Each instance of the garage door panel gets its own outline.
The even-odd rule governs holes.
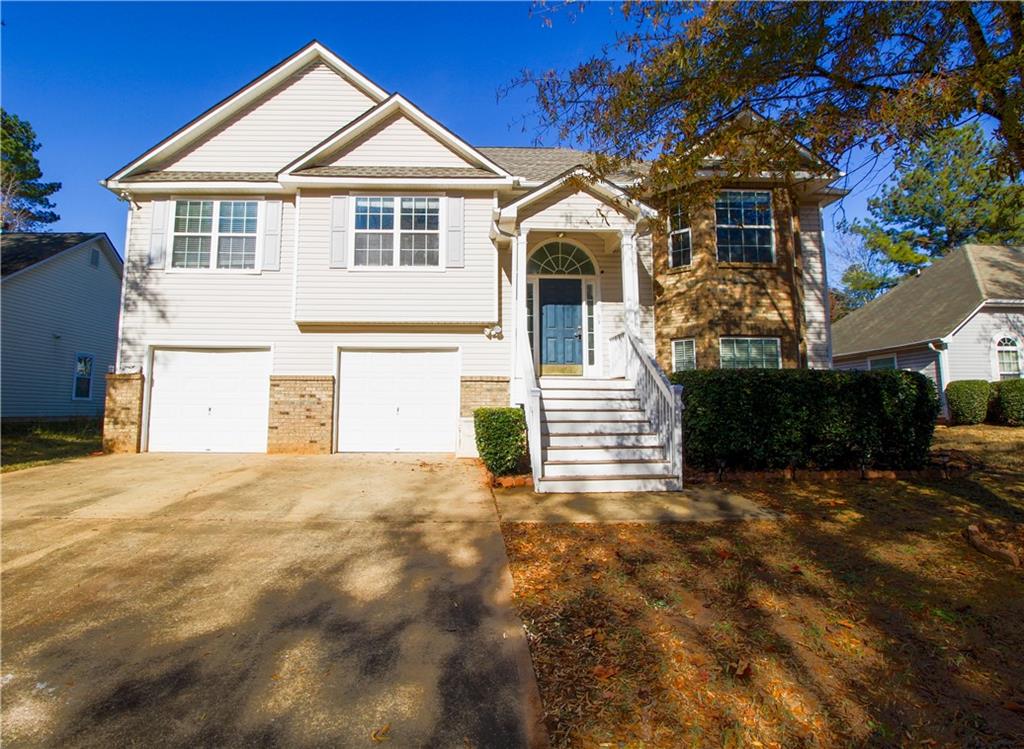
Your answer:
[[[271,354],[265,350],[203,350],[159,349],[154,352],[150,396],[149,451],[188,452],[262,452],[266,450]]]
[[[453,452],[456,448],[459,389],[459,359],[456,351],[379,351],[342,351],[340,361],[338,446],[341,451]]]

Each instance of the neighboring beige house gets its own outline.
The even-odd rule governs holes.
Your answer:
[[[966,245],[932,264],[916,276],[909,277],[893,289],[833,324],[834,365],[836,369],[903,369],[921,372],[933,380],[943,397],[946,385],[954,380],[976,379],[992,381],[1024,377],[1024,248],[984,245]]]
[[[0,416],[5,420],[49,420],[96,417],[104,413],[105,373],[114,365],[123,262],[104,233],[0,233],[2,320],[0,399]]]
[[[669,356],[654,357],[657,259],[667,235],[654,208],[630,199],[623,189],[635,176],[597,180],[585,169],[590,155],[568,149],[473,147],[398,94],[388,93],[315,41],[191,122],[103,181],[130,205],[126,246],[127,283],[116,374],[111,376],[105,438],[109,450],[270,452],[394,451],[475,453],[472,412],[480,406],[525,405],[535,479],[540,491],[675,489],[681,485],[679,394],[666,383]],[[828,367],[824,267],[817,209],[826,196],[806,194],[808,225],[799,226],[787,206],[784,223],[776,222],[770,206],[763,215],[788,249],[785,262],[761,264],[737,262],[736,275],[757,276],[763,265],[785,282],[791,313],[800,319],[778,356]],[[768,180],[748,191],[759,194],[776,186]],[[806,331],[815,345],[797,352]]]

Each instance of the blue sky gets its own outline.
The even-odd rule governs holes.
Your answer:
[[[2,6],[2,106],[33,123],[43,148],[38,154],[46,178],[64,183],[55,199],[62,218],[54,230],[106,231],[120,251],[124,236],[125,206],[97,182],[315,37],[388,91],[398,91],[474,145],[531,145],[537,134],[532,123],[522,123],[531,108],[526,89],[500,99],[497,92],[522,69],[566,68],[598,52],[622,26],[617,4],[591,4],[573,19],[559,13],[549,28],[524,3],[48,3],[4,2]],[[848,217],[863,215],[865,192],[844,201]],[[548,138],[542,145],[558,145]]]

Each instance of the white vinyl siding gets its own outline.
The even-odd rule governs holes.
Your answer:
[[[696,369],[695,339],[676,339],[672,341],[672,370],[676,372]]]
[[[799,235],[803,274],[803,300],[808,367],[827,370],[831,365],[831,355],[830,304],[823,231],[819,206],[812,204],[802,204],[799,208],[800,231]]]
[[[91,246],[85,244],[2,281],[2,350],[0,384],[3,417],[44,417],[49,418],[99,416],[103,411],[105,391],[105,373],[114,363],[121,280],[102,250],[98,268],[91,265]],[[81,353],[93,354],[91,396],[87,399],[73,399],[77,357]],[[142,237],[141,256],[144,261],[148,240]]]
[[[992,381],[999,377],[995,343],[999,338],[1009,334],[1024,338],[1024,306],[993,305],[983,307],[950,337],[947,358],[951,372],[949,380],[980,379]]]
[[[323,161],[323,165],[356,166],[412,166],[459,167],[478,166],[468,162],[404,115],[398,115],[378,125],[349,143],[343,145],[336,153],[326,156]]]
[[[459,347],[464,376],[508,375],[511,361],[511,254],[506,251],[499,253],[488,237],[491,193],[466,198],[466,268],[431,274],[426,284],[421,273],[353,273],[328,269],[330,198],[301,195],[303,255],[298,270],[295,265],[295,198],[285,197],[282,210],[280,272],[259,275],[242,273],[154,273],[146,268],[152,202],[142,201],[133,216],[128,263],[130,297],[124,313],[121,367],[142,366],[148,346],[155,344],[274,346],[273,373],[289,375],[331,375],[336,373],[338,347]],[[296,325],[292,307],[294,290],[298,290],[298,310],[301,315],[311,308],[335,315],[361,315],[365,322],[402,315],[408,323],[384,326],[355,323],[309,327]],[[489,340],[483,333],[483,325],[422,325],[422,316],[451,317],[453,312],[478,321],[497,322],[495,308],[499,295],[503,306],[499,318],[507,334]],[[62,392],[67,393],[66,374]]]
[[[373,101],[325,63],[315,63],[296,73],[288,82],[247,108],[192,147],[161,168],[169,170],[225,172],[275,172],[325,139],[339,128],[373,106]]]
[[[745,369],[749,368],[776,369],[781,368],[780,342],[778,338],[760,338],[731,337],[720,339],[720,366],[724,369]]]

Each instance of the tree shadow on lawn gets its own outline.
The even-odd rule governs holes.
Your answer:
[[[781,522],[694,524],[505,526],[521,614],[527,623],[553,742],[563,746],[622,741],[658,746],[746,746],[757,740],[766,746],[918,746],[1017,746],[1024,731],[1024,717],[1007,706],[1024,700],[1024,576],[977,553],[958,537],[961,527],[979,519],[1020,522],[1024,516],[1015,490],[996,494],[974,479],[942,482],[790,482],[741,488],[743,495],[788,514]]]
[[[375,729],[397,745],[452,746],[522,746],[529,740],[523,722],[524,664],[514,643],[517,626],[502,603],[505,555],[492,524],[455,524],[449,532],[435,524],[252,524],[244,533],[222,522],[181,522],[173,533],[166,522],[137,521],[98,528],[96,538],[56,551],[41,562],[4,575],[4,746],[322,746],[370,745]]]

